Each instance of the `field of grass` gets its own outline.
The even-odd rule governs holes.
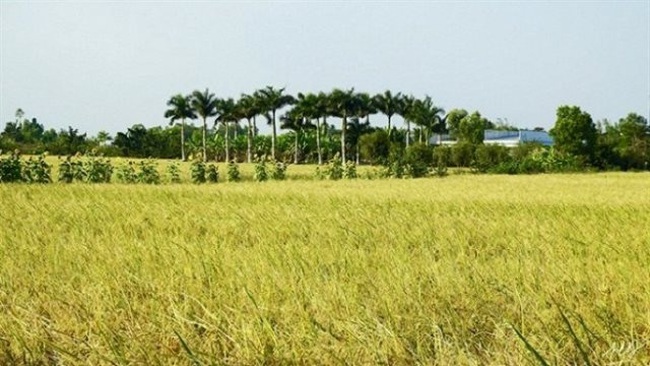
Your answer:
[[[531,364],[650,364],[650,174],[601,174],[517,176],[453,175],[444,179],[390,180],[249,182],[214,185],[0,185],[0,364],[407,364],[511,365]]]

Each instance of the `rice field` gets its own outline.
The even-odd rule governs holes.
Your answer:
[[[0,364],[125,365],[375,364],[472,365],[562,364],[624,365],[650,364],[650,173],[518,176],[452,175],[444,179],[323,181],[303,180],[159,186],[108,184],[0,185]]]

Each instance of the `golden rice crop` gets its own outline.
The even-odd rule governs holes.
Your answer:
[[[453,175],[443,179],[391,180],[249,182],[208,185],[0,185],[0,364],[463,364],[650,364],[650,174],[608,174],[505,176]]]

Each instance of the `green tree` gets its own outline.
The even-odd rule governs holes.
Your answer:
[[[452,137],[457,138],[458,133],[459,131],[460,123],[467,115],[468,117],[468,112],[464,109],[453,109],[448,112],[444,119],[446,126],[447,130],[448,130]]]
[[[165,118],[171,118],[170,125],[173,125],[177,120],[181,120],[181,157],[182,161],[186,161],[185,146],[185,119],[188,118],[192,119],[196,118],[194,113],[190,104],[191,96],[184,96],[180,93],[173,96],[168,100],[167,105],[170,108],[164,113]]]
[[[590,115],[576,106],[560,106],[556,112],[557,119],[553,128],[549,131],[554,140],[554,146],[558,151],[570,154],[583,159],[586,162],[593,162],[597,139],[597,129]]]
[[[259,100],[262,112],[270,112],[271,116],[270,120],[272,127],[271,152],[274,160],[276,157],[276,142],[277,138],[276,117],[276,111],[294,103],[295,99],[290,95],[284,94],[285,88],[276,89],[271,86],[265,88],[257,91],[255,95]]]
[[[386,116],[388,120],[387,129],[389,137],[391,133],[391,122],[392,116],[399,112],[400,105],[400,101],[402,96],[399,92],[396,94],[394,96],[390,90],[386,90],[383,94],[378,94],[373,97],[374,104],[375,108]]]
[[[210,91],[206,88],[204,92],[196,90],[192,93],[191,104],[194,113],[201,117],[203,122],[202,137],[202,147],[203,161],[207,163],[207,147],[206,143],[207,127],[207,118],[212,117],[216,115],[217,100],[214,94],[209,92]]]
[[[482,144],[484,137],[486,126],[490,123],[477,111],[476,111],[470,115],[465,116],[459,123],[458,128],[456,132],[456,136],[459,142],[467,142],[475,145]]]
[[[217,102],[215,125],[220,123],[224,126],[225,132],[224,136],[225,142],[225,162],[230,164],[230,148],[229,144],[230,140],[229,123],[237,122],[240,118],[240,112],[236,103],[233,98],[228,98],[226,99],[218,99]]]
[[[406,129],[405,146],[408,148],[411,138],[410,134],[411,130],[411,122],[415,116],[414,110],[414,105],[416,101],[416,98],[412,96],[408,96],[404,95],[400,99],[398,110],[398,114],[402,116],[406,124]]]
[[[345,90],[338,89],[334,89],[330,94],[328,99],[330,103],[331,113],[335,116],[341,118],[341,157],[342,165],[345,165],[346,159],[346,134],[348,118],[355,115],[357,108],[357,99],[355,96],[354,89]]]
[[[301,108],[295,108],[294,108],[281,117],[281,129],[288,129],[292,131],[294,135],[294,164],[298,164],[300,160],[301,151],[299,143],[302,133],[306,130],[314,127],[306,116],[302,114]]]
[[[242,94],[237,104],[237,108],[241,116],[247,120],[247,162],[250,163],[252,162],[252,154],[254,135],[254,127],[252,123],[256,115],[260,113],[259,103],[256,102],[256,98],[252,95]]]

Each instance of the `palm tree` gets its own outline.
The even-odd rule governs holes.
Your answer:
[[[226,163],[230,162],[230,153],[229,142],[230,138],[229,133],[229,123],[235,122],[239,120],[240,118],[239,112],[237,108],[237,105],[233,98],[226,99],[220,99],[217,103],[215,125],[219,123],[223,123],[225,130],[225,161]]]
[[[207,159],[206,136],[207,132],[207,126],[206,119],[216,115],[216,107],[217,101],[214,94],[209,92],[210,91],[206,88],[204,92],[196,90],[192,93],[191,104],[193,111],[202,118],[203,122],[202,139],[203,161],[206,163]]]
[[[271,112],[272,136],[271,146],[273,159],[276,159],[276,140],[277,136],[276,125],[276,111],[286,106],[294,103],[294,98],[290,95],[284,94],[285,88],[276,89],[271,86],[267,86],[266,88],[259,90],[255,93],[259,99],[262,107],[261,112]]]
[[[322,113],[320,109],[320,98],[315,94],[311,93],[305,94],[299,93],[296,100],[296,104],[294,108],[300,116],[306,119],[309,124],[314,120],[316,121],[316,145],[319,165],[322,165],[322,156],[320,136],[320,120]]]
[[[435,130],[442,133],[441,129],[443,121],[440,114],[445,113],[443,109],[434,105],[430,96],[426,96],[424,99],[416,100],[413,105],[413,110],[411,114],[411,117],[416,124],[420,127],[421,132],[420,133],[419,140],[421,143],[424,137],[428,145],[429,135]]]
[[[401,115],[406,123],[406,139],[405,137],[406,147],[410,146],[410,124],[413,117],[414,109],[413,107],[416,99],[412,96],[407,96],[403,95],[399,100],[398,106],[397,113]]]
[[[191,96],[185,96],[178,94],[171,97],[167,104],[170,108],[164,114],[165,118],[171,118],[170,125],[174,124],[176,120],[181,120],[181,153],[182,161],[186,161],[185,146],[185,118],[195,119],[196,117],[192,110],[190,103]]]
[[[331,111],[334,116],[341,118],[341,155],[342,163],[345,164],[346,160],[346,143],[345,139],[347,126],[347,121],[348,117],[353,116],[357,110],[358,99],[354,92],[353,88],[346,91],[335,89],[331,92],[328,98]]]
[[[305,116],[299,107],[295,107],[280,118],[282,122],[281,127],[283,129],[291,129],[294,133],[294,164],[299,164],[299,159],[300,151],[299,144],[300,136],[306,129],[313,128],[313,126]]]
[[[237,104],[237,108],[241,116],[247,120],[247,162],[250,163],[252,162],[252,144],[254,136],[254,126],[252,123],[255,117],[260,111],[258,105],[254,96],[245,94],[242,94]]]
[[[368,133],[372,129],[370,123],[367,119],[363,123],[361,118],[355,116],[350,119],[350,123],[348,123],[348,130],[349,136],[352,141],[353,146],[355,146],[355,160],[357,166],[360,162],[360,150],[359,141],[362,134]]]
[[[391,131],[391,120],[393,115],[399,111],[399,106],[402,95],[399,92],[395,95],[392,94],[390,90],[386,90],[383,94],[378,94],[373,97],[374,104],[375,108],[388,117],[388,121],[387,130],[390,137]]]
[[[331,104],[329,99],[329,95],[321,91],[316,97],[316,103],[314,107],[316,122],[316,136],[317,140],[318,160],[318,164],[322,166],[321,133],[326,132],[328,127],[327,122],[327,118],[331,111]],[[320,119],[321,117],[323,121],[321,126]],[[325,131],[321,130],[325,129]]]

